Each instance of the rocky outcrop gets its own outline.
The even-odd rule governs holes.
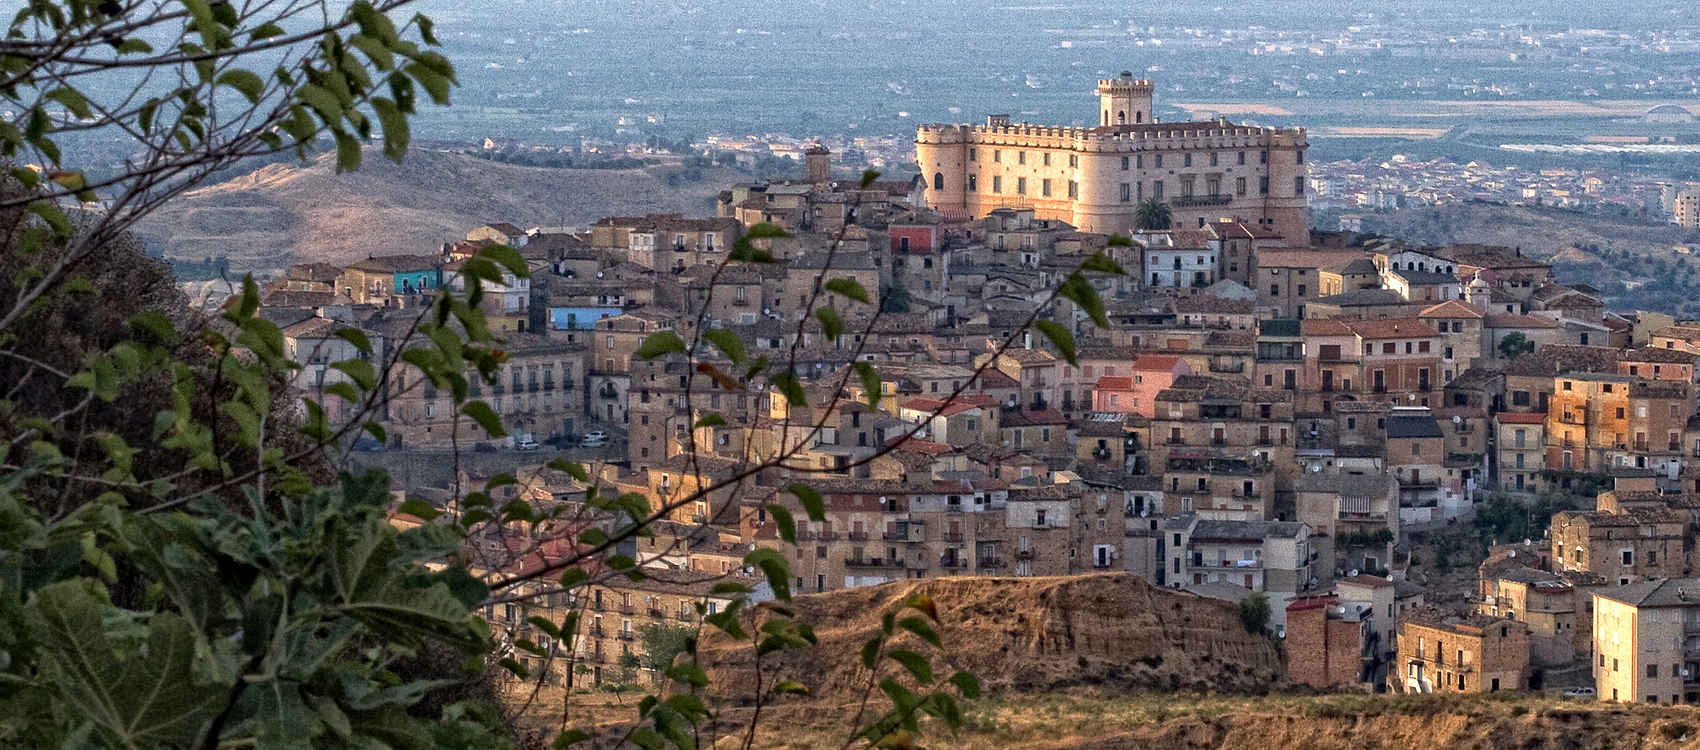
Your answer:
[[[1109,574],[1051,578],[949,578],[925,579],[797,597],[798,620],[814,627],[819,645],[764,657],[763,681],[798,680],[809,686],[818,700],[856,697],[868,682],[860,661],[861,645],[879,631],[881,614],[898,607],[914,592],[926,593],[937,605],[944,650],[928,648],[912,635],[900,635],[905,646],[929,655],[941,676],[962,669],[976,674],[989,694],[1003,696],[1080,688],[1100,688],[1113,691],[1168,691],[1261,692],[1286,683],[1280,655],[1270,639],[1246,631],[1232,603],[1159,588],[1130,575]],[[723,638],[708,638],[699,653],[702,665],[725,698],[747,692],[755,674],[752,647]]]

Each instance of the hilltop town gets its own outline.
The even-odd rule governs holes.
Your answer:
[[[1269,629],[1286,649],[1288,678],[1311,685],[1411,692],[1537,690],[1563,683],[1624,702],[1696,702],[1700,582],[1687,582],[1700,504],[1700,420],[1695,409],[1700,323],[1606,311],[1598,289],[1557,279],[1551,265],[1502,246],[1414,246],[1391,237],[1292,228],[1306,189],[1303,130],[1144,121],[1151,88],[1126,76],[1100,81],[1101,126],[1086,129],[1015,125],[994,114],[985,126],[923,126],[916,177],[841,177],[824,146],[807,149],[805,178],[726,185],[714,216],[607,216],[580,233],[487,223],[457,242],[345,264],[302,263],[265,287],[259,314],[280,326],[300,392],[326,403],[333,421],[355,418],[324,397],[350,376],[329,364],[362,355],[339,330],[357,327],[384,361],[414,345],[412,322],[440,289],[465,290],[464,263],[492,246],[514,247],[529,272],[481,282],[489,325],[506,340],[494,383],[469,385],[508,430],[500,437],[456,417],[446,394],[405,366],[389,370],[377,419],[388,442],[360,441],[361,461],[405,467],[395,494],[457,513],[455,490],[511,474],[495,497],[553,508],[631,492],[672,510],[668,522],[620,548],[645,569],[646,580],[605,579],[571,594],[486,612],[511,637],[539,638],[527,617],[584,613],[578,638],[558,645],[592,685],[654,680],[644,634],[710,615],[736,597],[715,584],[752,575],[744,556],[765,547],[787,554],[795,591],[813,593],[948,576],[1043,577],[1120,571],[1162,587],[1235,602],[1267,599]],[[1558,498],[1583,507],[1554,514],[1547,538],[1493,547],[1470,586],[1426,591],[1418,551],[1436,535],[1470,524],[1483,503]],[[801,400],[775,382],[736,377],[734,363],[760,356],[797,375]],[[1078,271],[1103,301],[1103,317],[1053,290]],[[545,538],[499,565],[533,567],[561,553]],[[800,482],[822,498],[823,520],[809,521],[786,488]],[[666,331],[692,343],[689,354],[646,355],[645,342]],[[545,465],[561,455],[592,465],[588,480]],[[822,293],[822,283],[849,279],[869,297]],[[772,256],[772,263],[727,260],[742,245]],[[1034,330],[1034,320],[1060,325],[1072,342]],[[798,519],[792,545],[773,508]],[[1140,210],[1168,201],[1161,228]],[[668,503],[739,477],[689,503]],[[513,539],[473,539],[511,552]],[[426,522],[397,510],[401,526]]]

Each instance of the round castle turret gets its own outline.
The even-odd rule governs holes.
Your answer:
[[[1097,91],[1101,99],[1101,126],[1143,124],[1151,121],[1154,86],[1150,80],[1143,79],[1135,80],[1131,71],[1123,71],[1118,79],[1102,79],[1098,81]]]

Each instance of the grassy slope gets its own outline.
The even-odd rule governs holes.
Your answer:
[[[501,164],[457,154],[415,150],[398,166],[369,149],[360,172],[336,176],[331,154],[304,165],[278,164],[188,193],[144,221],[138,230],[175,258],[198,260],[207,256],[227,255],[236,271],[276,269],[310,259],[344,264],[370,255],[425,253],[483,223],[506,220],[522,227],[565,224],[583,227],[603,216],[667,212],[709,216],[718,190],[741,177],[727,170],[705,170],[702,180],[669,186],[666,176],[677,167],[626,171],[544,169]]]

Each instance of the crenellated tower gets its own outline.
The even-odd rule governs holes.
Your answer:
[[[1150,80],[1134,78],[1130,71],[1123,71],[1118,79],[1099,79],[1097,91],[1101,99],[1101,126],[1145,124],[1152,121],[1153,85]]]

